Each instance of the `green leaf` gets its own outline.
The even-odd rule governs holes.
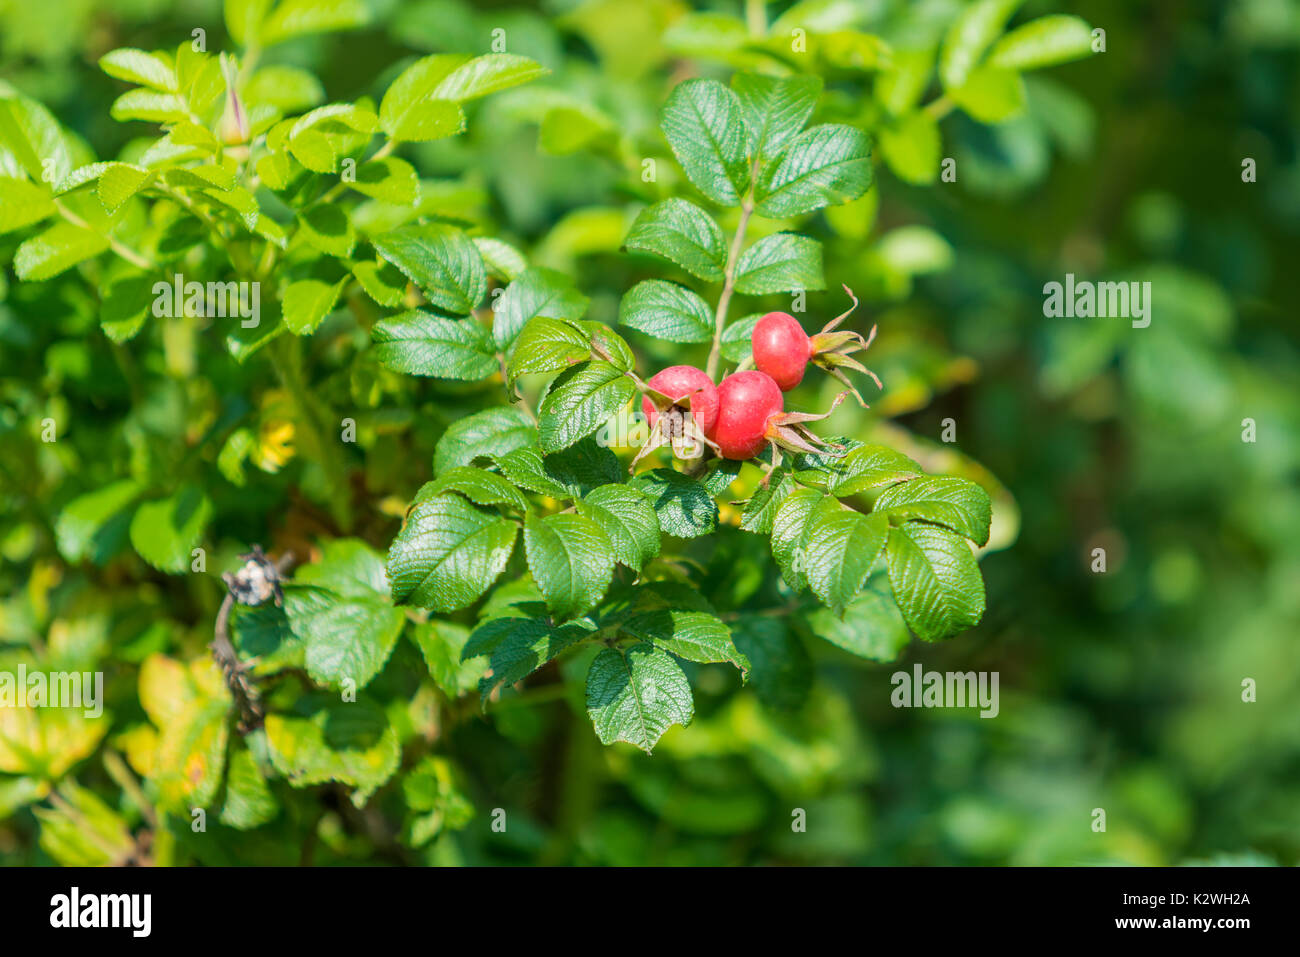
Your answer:
[[[298,700],[291,713],[272,713],[267,715],[265,723],[269,755],[273,765],[296,789],[332,781],[341,782],[356,788],[351,801],[359,807],[396,772],[400,759],[400,745],[397,731],[381,707],[363,698],[345,703],[332,695],[310,695]]]
[[[571,490],[550,474],[540,450],[535,447],[520,447],[496,457],[497,463],[509,480],[518,486],[542,495],[557,499],[567,499],[572,497]]]
[[[719,512],[717,503],[704,485],[692,478],[672,469],[661,468],[639,473],[627,485],[647,494],[658,519],[661,531],[665,534],[680,538],[692,538],[710,533],[716,529]]]
[[[55,212],[55,206],[48,187],[30,183],[24,179],[0,177],[0,234],[20,229],[44,219]]]
[[[640,282],[624,295],[620,305],[619,323],[647,334],[673,342],[684,343],[703,342],[711,340],[713,332],[713,316],[708,306],[698,294],[683,286],[663,280],[651,279]]]
[[[333,311],[346,281],[332,284],[318,280],[309,279],[291,283],[286,289],[283,297],[282,312],[285,324],[295,335],[308,335],[314,332],[325,318]]]
[[[536,267],[527,269],[509,284],[496,302],[492,332],[497,348],[504,351],[514,342],[529,321],[539,316],[553,319],[570,320],[580,319],[587,309],[589,299],[574,288],[572,282],[566,275],[555,270]]]
[[[408,374],[478,382],[498,372],[498,364],[487,329],[475,319],[449,319],[418,310],[413,310],[380,320],[372,329],[375,357],[385,367]]]
[[[323,543],[320,560],[299,567],[294,574],[294,582],[319,586],[329,589],[343,596],[369,599],[377,596],[386,600],[390,591],[384,556],[375,550],[363,540],[354,538],[336,538]]]
[[[215,798],[224,770],[228,723],[229,697],[216,669],[206,662],[197,659],[187,666],[155,653],[144,661],[139,674],[138,694],[142,708],[159,730],[157,753],[149,784],[158,797],[160,807],[171,810],[207,805]]]
[[[434,98],[459,102],[474,99],[529,82],[549,73],[549,69],[528,57],[503,53],[489,53],[468,60],[456,66],[437,85],[433,92]]]
[[[1013,71],[994,67],[982,66],[971,72],[962,86],[949,91],[949,96],[966,112],[973,118],[984,123],[999,123],[1023,112],[1026,105],[1026,94],[1023,81],[1019,74]]]
[[[393,81],[381,101],[379,114],[381,129],[394,141],[423,142],[455,135],[465,129],[465,115],[456,102],[431,99],[435,88],[458,66],[466,62],[463,56],[438,54],[417,60]]]
[[[372,242],[379,254],[398,268],[424,292],[433,306],[460,315],[468,314],[485,297],[487,285],[486,271],[478,249],[461,230],[442,225],[416,225],[403,227],[375,237]]]
[[[728,55],[743,48],[751,39],[746,23],[734,15],[691,11],[674,20],[663,33],[662,42],[668,50],[685,58],[703,57],[709,59],[730,58]]]
[[[456,699],[477,688],[488,667],[488,661],[462,662],[461,656],[469,636],[469,630],[462,625],[435,619],[415,625],[413,636],[434,682],[449,698]]]
[[[88,559],[98,565],[103,565],[119,551],[126,541],[135,503],[143,490],[140,484],[133,480],[126,479],[110,483],[78,497],[69,502],[60,512],[55,528],[59,551],[68,562],[75,563]]]
[[[226,191],[215,189],[207,190],[202,193],[203,198],[211,203],[226,207],[234,211],[248,230],[252,232],[257,225],[260,215],[259,208],[257,202],[251,193],[241,187],[236,187]]]
[[[254,657],[258,660],[253,671],[257,674],[270,674],[286,668],[305,669],[306,650],[303,641],[292,630],[284,609],[270,601],[258,606],[236,605],[232,620],[232,637],[241,656]]]
[[[589,334],[576,323],[540,316],[529,321],[523,326],[507,364],[508,379],[511,384],[523,374],[559,371],[589,357],[591,352]]]
[[[236,747],[231,753],[226,780],[225,796],[219,819],[223,825],[240,830],[252,830],[274,819],[279,810],[279,806],[248,747]]]
[[[328,255],[343,258],[350,256],[356,242],[355,231],[347,215],[340,207],[333,205],[319,205],[299,215],[300,235],[311,246]]]
[[[492,407],[456,420],[447,428],[435,447],[434,470],[437,475],[457,465],[470,465],[477,456],[499,456],[521,447],[536,444],[537,430],[527,413],[516,407]]]
[[[984,584],[970,546],[962,537],[944,528],[918,523],[908,523],[890,530],[886,552],[890,582],[898,604],[910,628],[923,640],[935,640],[952,636],[977,624],[985,609]]]
[[[339,102],[318,107],[293,120],[287,135],[291,141],[308,130],[323,125],[321,132],[330,133],[350,131],[364,133],[373,133],[379,130],[379,120],[375,113],[367,107],[349,103]]]
[[[560,514],[539,518],[529,514],[525,519],[524,542],[530,571],[545,597],[547,606],[558,618],[570,618],[587,612],[601,600],[611,581],[615,560],[613,546],[601,526],[588,517],[578,514]]]
[[[844,498],[914,479],[922,474],[922,468],[908,457],[884,446],[866,445],[851,450],[842,458],[836,461],[828,474],[827,490],[838,497]]]
[[[282,64],[275,64],[259,67],[244,88],[242,94],[246,107],[271,106],[282,114],[291,115],[316,106],[325,99],[325,91],[319,79],[307,70]]]
[[[870,579],[865,589],[847,605],[841,617],[830,609],[818,609],[807,615],[807,622],[812,633],[849,652],[865,659],[883,662],[893,661],[910,640],[910,634],[885,576],[879,575]]]
[[[575,502],[578,513],[591,520],[602,528],[610,540],[616,561],[638,572],[645,562],[659,554],[660,544],[660,529],[655,511],[645,493],[621,484],[606,484],[594,488],[581,500]]]
[[[461,654],[461,660],[466,663],[476,657],[490,655],[504,643],[513,641],[524,644],[532,643],[536,639],[547,635],[554,629],[549,620],[543,616],[546,610],[539,591],[530,579],[519,579],[515,584],[525,584],[533,589],[536,599],[512,604],[503,609],[497,609],[500,613],[493,617],[485,617],[469,636]],[[497,590],[493,598],[502,593],[509,585]],[[485,605],[484,614],[488,614],[487,606],[493,601],[491,597]]]
[[[993,41],[1001,34],[1007,21],[1024,0],[977,0],[965,8],[952,23],[944,38],[939,61],[939,73],[943,86],[950,91],[963,85]]]
[[[26,240],[15,250],[13,262],[16,275],[21,281],[43,281],[54,277],[74,266],[109,249],[109,240],[95,231],[65,222],[58,222],[41,233]]]
[[[788,467],[783,466],[774,470],[767,483],[757,488],[745,505],[742,515],[741,529],[763,535],[771,535],[775,516],[782,503],[795,490],[795,484]]]
[[[745,250],[738,261],[735,288],[739,293],[759,295],[797,290],[819,290],[825,288],[821,244],[812,238],[790,233],[776,233],[764,237]]]
[[[1063,15],[1050,15],[1033,20],[1006,34],[994,46],[987,60],[989,66],[1018,71],[1037,69],[1087,57],[1092,54],[1091,30],[1088,24],[1078,17]]]
[[[185,121],[189,116],[189,109],[184,98],[173,93],[160,92],[143,88],[137,88],[128,91],[117,98],[109,109],[112,118],[119,121],[136,120],[154,123],[175,123]]]
[[[263,185],[274,191],[282,191],[288,187],[294,167],[287,153],[268,153],[259,158],[255,166],[257,174]]]
[[[365,686],[381,671],[405,625],[405,612],[392,606],[385,596],[374,591],[364,596],[344,596],[328,588],[293,583],[284,588],[285,613],[292,631],[306,646],[305,662],[308,673],[316,684],[333,689],[357,689]]]
[[[594,659],[587,675],[586,699],[588,712],[598,737],[603,744],[626,741],[649,753],[665,731],[674,724],[688,725],[695,715],[690,687],[685,675],[669,654],[644,643],[624,649],[605,649]]]
[[[858,594],[884,548],[889,525],[884,517],[876,515],[869,516],[843,507],[834,499],[826,499],[812,516],[804,547],[803,570],[809,585],[818,598],[838,615]]]
[[[891,115],[900,116],[913,110],[928,86],[934,62],[934,51],[931,47],[911,50],[897,49],[893,51],[890,65],[879,73],[872,95]]]
[[[151,87],[157,90],[173,92],[177,90],[177,79],[169,59],[134,48],[120,48],[111,51],[100,58],[99,65],[104,72],[113,77],[133,83]]]
[[[473,241],[480,252],[490,275],[496,276],[511,282],[527,268],[527,261],[521,252],[513,246],[500,240],[489,237],[474,237]]]
[[[128,341],[138,333],[151,313],[154,301],[152,276],[146,275],[130,275],[114,279],[106,288],[101,290],[100,319],[101,327],[110,341],[117,343]]]
[[[875,502],[874,511],[909,519],[917,519],[945,525],[979,545],[987,544],[991,520],[991,501],[987,492],[979,485],[969,480],[957,477],[925,476],[885,489]]]
[[[34,182],[58,183],[70,174],[73,168],[72,154],[67,138],[57,121],[44,106],[32,100],[0,93],[0,146],[9,151]]]
[[[749,172],[746,161],[746,131],[740,100],[734,92],[715,80],[691,79],[679,84],[668,97],[660,112],[661,127],[677,159],[689,179],[705,196],[724,206],[738,206],[748,185]]]
[[[554,106],[546,110],[539,125],[538,134],[538,145],[543,152],[557,156],[567,156],[586,148],[596,149],[600,141],[615,131],[615,123],[607,114],[586,103],[573,103]]]
[[[772,553],[787,584],[798,593],[808,584],[805,572],[805,545],[817,510],[826,499],[824,494],[814,489],[798,488],[787,495],[778,508],[773,519],[771,538]]]
[[[556,452],[569,446],[600,428],[610,416],[628,405],[637,393],[637,388],[630,378],[614,364],[594,359],[572,367],[557,377],[539,407],[539,433],[540,445],[544,453]]]
[[[711,495],[717,496],[721,495],[729,489],[736,479],[744,463],[737,460],[718,459],[699,477],[699,481],[708,490]]]
[[[686,660],[703,663],[731,663],[747,676],[750,669],[749,661],[736,647],[726,624],[715,615],[697,611],[666,609],[658,609],[635,615],[620,625],[622,631]]]
[[[752,73],[738,73],[732,76],[731,85],[739,98],[746,128],[747,152],[750,156],[775,157],[786,143],[800,132],[811,115],[821,94],[823,81],[817,76],[799,75],[782,78]]]
[[[196,147],[209,154],[216,154],[221,147],[214,134],[208,128],[189,121],[185,121],[172,127],[169,134],[172,145],[184,147]]]
[[[863,446],[859,441],[840,436],[831,436],[828,440],[842,447],[842,451],[830,449],[814,453],[796,453],[791,460],[796,479],[802,484],[825,490],[843,467],[849,452]]]
[[[491,651],[490,664],[491,674],[479,680],[480,697],[485,700],[502,685],[512,685],[521,680],[566,650],[588,637],[591,632],[589,627],[577,622],[571,622],[558,628],[538,619],[517,618],[510,621],[513,627],[505,629]]]
[[[600,485],[622,482],[624,475],[617,456],[606,446],[601,444],[598,436],[589,436],[560,451],[543,456],[543,465],[548,475],[564,485],[572,494],[582,495]]]
[[[130,859],[136,848],[126,819],[88,788],[84,788],[69,779],[59,785],[49,807],[35,806],[31,812],[40,825],[40,850],[56,863],[64,866],[99,867],[119,864]],[[34,796],[38,799],[49,794],[50,788],[47,782]]]
[[[709,214],[690,202],[674,198],[649,206],[638,215],[624,242],[626,249],[657,255],[675,263],[698,278],[713,282],[723,281],[727,253],[722,230]]]
[[[135,550],[153,567],[171,574],[189,572],[192,561],[192,549],[201,544],[202,537],[213,515],[212,501],[196,485],[186,485],[167,498],[142,504],[136,511],[130,526],[130,539]]]
[[[527,499],[508,481],[498,474],[473,466],[455,466],[426,484],[417,492],[416,501],[435,496],[449,490],[456,491],[478,505],[509,505],[525,512],[529,506]]]
[[[370,18],[369,10],[364,0],[282,0],[272,14],[267,17],[260,30],[261,45],[268,46],[303,35],[352,29],[367,24]]]
[[[798,135],[780,156],[761,170],[756,187],[757,213],[770,218],[781,218],[800,215],[834,204],[844,203],[862,196],[872,183],[871,151],[869,139],[861,130],[845,125],[826,124],[813,127]]]
[[[914,111],[895,123],[882,127],[878,133],[882,157],[896,175],[906,182],[922,185],[933,183],[937,179],[941,162],[942,142],[937,122],[922,111]]]
[[[148,184],[154,178],[155,172],[123,163],[110,163],[98,180],[97,193],[101,203],[109,213],[115,212],[128,200]]]
[[[732,634],[736,647],[750,661],[751,669],[748,683],[765,706],[780,711],[792,711],[802,706],[807,699],[812,684],[813,668],[807,650],[787,622],[773,616],[739,615],[732,624]]]
[[[500,516],[473,506],[457,495],[441,495],[415,503],[389,551],[387,568],[394,604],[411,604],[441,612],[450,612],[467,606],[477,599],[502,572],[512,553],[517,529],[516,524]]]
[[[338,167],[338,156],[333,144],[325,134],[315,130],[308,129],[288,140],[287,149],[297,161],[309,170],[318,173],[334,173]]]
[[[163,174],[164,179],[169,185],[192,189],[216,188],[222,191],[228,191],[234,188],[236,181],[232,172],[221,166],[198,166],[196,167],[166,169]],[[118,164],[106,164],[107,168]]]
[[[732,362],[739,363],[751,357],[752,353],[752,333],[755,326],[764,314],[758,313],[739,318],[727,325],[723,332],[721,352],[724,358]]]
[[[233,40],[241,46],[257,45],[260,40],[261,27],[271,6],[272,0],[224,0],[224,18],[228,32]]]
[[[384,157],[361,164],[356,171],[356,179],[349,184],[356,192],[396,205],[414,206],[419,198],[419,179],[415,169],[409,163],[394,157]]]
[[[404,275],[397,268],[386,262],[357,261],[352,264],[351,269],[362,288],[372,299],[381,305],[392,308],[402,305],[405,300],[407,281]]]

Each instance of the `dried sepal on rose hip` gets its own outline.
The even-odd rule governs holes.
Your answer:
[[[819,366],[844,384],[865,409],[867,404],[842,370],[846,368],[869,375],[879,389],[883,387],[878,377],[850,355],[868,348],[877,332],[874,325],[865,339],[858,331],[836,329],[857,307],[858,301],[850,289],[843,286],[852,301],[851,307],[812,336],[806,334],[798,320],[788,313],[776,312],[767,314],[755,325],[751,337],[753,360],[756,369],[769,375],[782,391],[790,391],[801,383],[807,367],[811,363]]]
[[[721,456],[728,459],[743,460],[752,458],[768,446],[773,446],[773,463],[779,462],[780,450],[810,452],[842,449],[837,444],[825,442],[811,432],[804,423],[827,418],[843,400],[847,393],[840,393],[826,412],[817,414],[784,411],[782,391],[775,380],[765,372],[757,370],[744,370],[727,377],[718,387],[719,412],[712,436]]]
[[[682,459],[697,459],[703,455],[706,447],[718,449],[710,437],[718,416],[719,404],[718,392],[711,378],[700,369],[685,364],[666,368],[641,385],[643,396],[642,409],[650,428],[650,434],[631,464],[632,469],[650,452],[667,444],[671,446],[675,456]]]

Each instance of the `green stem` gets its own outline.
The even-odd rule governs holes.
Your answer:
[[[923,108],[923,112],[931,119],[937,121],[941,119],[956,107],[956,103],[945,94],[940,96]]]
[[[137,806],[150,828],[156,829],[158,824],[156,812],[152,804],[148,800],[136,779],[119,754],[111,749],[106,749],[103,756],[103,762],[107,772]]]
[[[734,290],[736,268],[749,220],[754,210],[753,197],[749,194],[742,203],[740,219],[729,252],[724,274],[724,286],[719,299],[715,315],[713,340],[706,367],[707,376],[716,381],[721,355],[721,342],[726,323],[727,310]]]
[[[306,458],[315,460],[326,471],[331,489],[331,505],[334,518],[345,531],[351,527],[351,496],[346,467],[340,458],[340,449],[327,438],[318,416],[328,410],[319,398],[313,395],[303,372],[301,341],[296,335],[280,336],[271,346],[275,353],[274,369],[294,405],[296,427],[300,430],[300,443],[296,441]]]

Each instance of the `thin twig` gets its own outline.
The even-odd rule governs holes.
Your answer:
[[[742,204],[739,222],[729,252],[724,275],[724,287],[720,296],[715,314],[713,340],[706,367],[706,372],[710,379],[716,380],[721,353],[721,341],[726,322],[727,309],[734,289],[736,268],[748,223],[754,209],[753,197],[748,195]]]

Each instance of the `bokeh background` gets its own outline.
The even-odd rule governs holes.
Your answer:
[[[1107,31],[1106,53],[1032,76],[1027,115],[992,128],[955,113],[943,120],[944,155],[957,159],[958,182],[911,186],[878,164],[878,185],[866,199],[809,224],[826,245],[828,286],[853,285],[881,330],[872,355],[887,388],[869,414],[842,408],[835,430],[889,441],[933,468],[976,474],[997,489],[995,545],[983,558],[989,611],[978,629],[938,646],[912,641],[893,663],[862,661],[808,635],[787,684],[809,698],[785,711],[701,667],[694,725],[667,734],[653,758],[598,745],[584,716],[559,695],[523,695],[447,731],[448,776],[435,787],[444,824],[437,839],[397,854],[374,844],[339,811],[308,823],[287,812],[255,832],[176,838],[176,861],[293,863],[305,828],[316,828],[316,863],[600,863],[1135,864],[1300,862],[1300,57],[1300,0],[1027,2],[1021,15],[1072,12]],[[673,82],[696,73],[724,76],[747,59],[672,29],[691,6],[674,0],[551,0],[536,6],[439,0],[373,0],[370,27],[288,43],[268,56],[317,71],[328,99],[376,95],[410,58],[429,52],[486,52],[493,28],[505,28],[510,48],[551,66],[548,99],[527,88],[483,104],[464,138],[407,149],[425,178],[424,209],[489,226],[545,264],[574,271],[596,317],[613,322],[621,292],[659,267],[618,251],[628,224],[644,201],[636,175],[642,155],[668,156],[654,114]],[[62,561],[51,529],[61,506],[105,481],[147,442],[186,439],[186,383],[174,368],[146,367],[147,399],[132,409],[119,365],[79,301],[18,288],[9,270],[0,282],[0,651],[41,642],[109,665],[114,731],[68,773],[126,814],[115,735],[140,720],[131,665],[152,651],[201,656],[220,582],[167,579],[128,555],[101,565]],[[217,50],[225,33],[216,0],[0,0],[0,81],[42,101],[102,157],[116,156],[144,128],[108,119],[115,86],[102,82],[95,60],[115,46],[172,47],[198,26]],[[398,500],[352,530],[383,548],[456,401],[425,388],[417,405],[379,404],[363,421],[365,454],[350,465],[363,498]],[[214,477],[216,574],[248,540],[284,548],[334,532],[292,465],[241,490]],[[823,25],[920,45],[949,23],[957,0],[827,0],[802,11]],[[1152,324],[1044,318],[1042,285],[1065,276],[1151,280],[1156,298]],[[889,675],[920,661],[926,669],[999,671],[1002,712],[992,721],[968,711],[892,709]],[[9,864],[76,860],[49,808],[0,773],[0,859]],[[871,68],[829,67],[830,111],[848,122],[874,123]],[[29,418],[51,407],[102,417],[105,429],[73,434],[56,455],[38,448]],[[366,393],[356,368],[323,354],[336,389]],[[838,314],[841,295],[810,294],[811,316]],[[414,649],[401,650],[389,671],[424,667]],[[497,806],[511,814],[507,836],[485,826]],[[806,406],[825,405],[835,390],[807,384]],[[788,828],[794,806],[818,825],[799,835]],[[558,102],[585,120],[545,123]],[[1108,553],[1104,575],[1090,568],[1097,547]],[[1106,832],[1093,831],[1093,808],[1106,809]],[[1255,160],[1257,181],[1242,182],[1243,159]],[[1245,678],[1257,682],[1257,701],[1242,702]],[[739,3],[699,7],[743,16]],[[957,441],[938,441],[949,418]]]

